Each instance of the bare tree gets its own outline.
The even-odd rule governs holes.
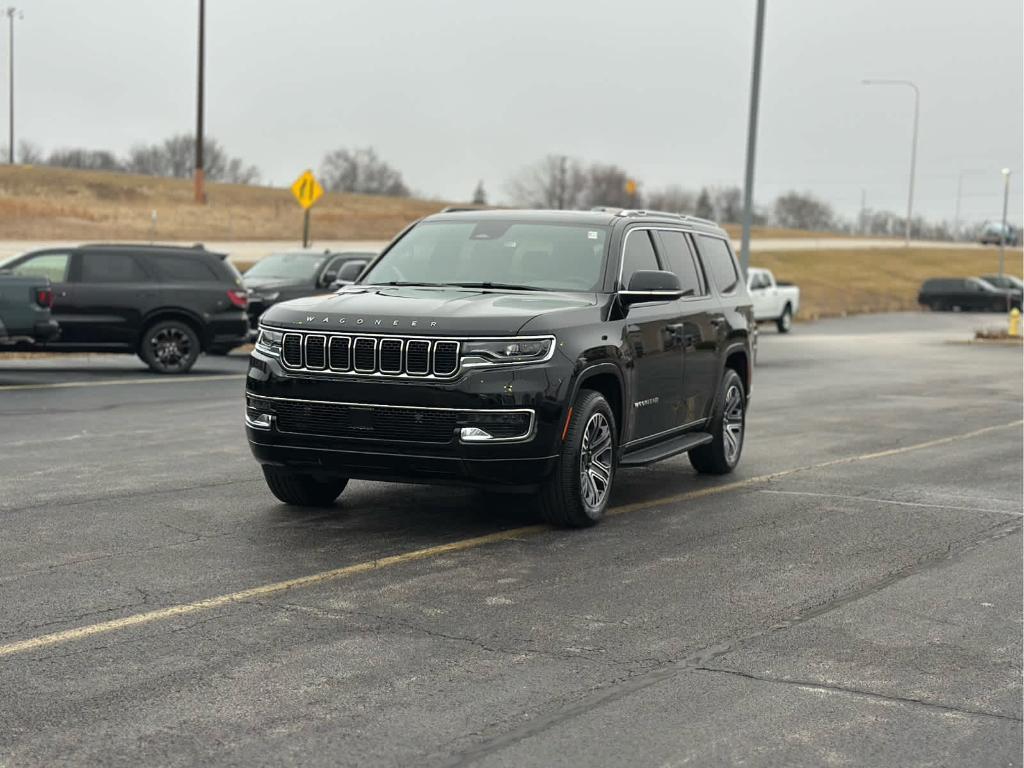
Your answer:
[[[631,194],[627,189],[627,183],[631,178],[624,169],[616,165],[595,163],[588,168],[586,176],[586,186],[585,199],[587,207],[600,206],[625,207],[634,207],[642,204],[638,193]]]
[[[27,140],[22,140],[18,142],[17,153],[19,164],[36,165],[45,163],[45,156],[41,148],[32,142]]]
[[[380,159],[372,147],[351,150],[341,147],[324,156],[320,169],[321,179],[326,189],[333,191],[395,196],[408,196],[410,192],[399,172]]]
[[[120,160],[111,152],[104,150],[92,150],[81,148],[62,148],[51,152],[46,160],[46,165],[76,169],[113,171],[123,171],[124,167]]]
[[[696,201],[695,213],[697,217],[708,219],[713,219],[715,214],[714,209],[709,192],[706,187],[702,187],[700,192]]]
[[[533,165],[523,169],[506,184],[506,190],[515,204],[525,207],[556,209],[576,209],[582,205],[587,178],[579,161],[564,155],[549,155]]]
[[[714,218],[720,222],[736,223],[740,221],[742,210],[742,193],[739,187],[734,186],[730,187],[716,187],[712,189],[712,203],[714,210]]]
[[[195,138],[188,134],[179,134],[153,145],[138,145],[132,148],[124,165],[126,170],[147,175],[191,178],[195,164]],[[204,169],[206,178],[210,181],[245,184],[255,184],[260,178],[259,169],[252,165],[248,165],[239,158],[231,157],[217,140],[212,138],[204,138]]]
[[[487,198],[482,179],[476,187],[473,194],[472,201],[473,205],[478,205],[487,206]]]
[[[696,203],[695,194],[677,185],[671,185],[660,190],[648,194],[644,204],[651,209],[683,214],[690,214],[694,212]]]
[[[828,204],[808,193],[799,193],[794,190],[778,197],[774,204],[774,219],[776,224],[782,227],[812,230],[825,230],[831,228],[834,222],[834,213]]]

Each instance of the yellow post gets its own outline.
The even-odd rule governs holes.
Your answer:
[[[1021,337],[1021,311],[1015,307],[1009,314],[1009,324],[1008,335],[1012,337]]]

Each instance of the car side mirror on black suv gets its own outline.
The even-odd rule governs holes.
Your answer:
[[[672,272],[657,270],[637,270],[631,277],[626,290],[620,291],[619,296],[623,304],[630,305],[639,303],[665,301],[677,299],[683,296],[684,292],[678,277]]]

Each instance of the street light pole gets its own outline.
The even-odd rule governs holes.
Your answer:
[[[9,164],[13,165],[15,160],[14,127],[14,23],[16,14],[19,19],[23,18],[23,13],[19,12],[14,6],[10,6],[4,9],[9,21],[9,149],[8,156]]]
[[[195,155],[194,185],[195,203],[205,204],[203,142],[204,144],[204,82],[205,68],[204,64],[205,56],[205,0],[199,0],[198,43],[197,105],[197,121]]]
[[[740,261],[742,270],[746,275],[750,262],[750,248],[755,160],[759,102],[760,75],[763,41],[763,34],[765,7],[765,0],[758,0],[756,9],[755,32],[752,70],[745,172]]]
[[[1003,277],[1005,266],[1005,248],[1008,234],[1007,227],[1008,194],[1009,190],[1011,172],[1009,168],[1002,168],[1002,172],[1004,179],[1004,195],[1002,219],[1002,227],[1000,241],[999,272],[999,276]]]
[[[891,85],[906,86],[912,88],[914,92],[914,110],[910,173],[907,212],[905,226],[905,245],[909,246],[910,240],[913,211],[913,203],[916,167],[916,156],[918,133],[919,105],[919,90],[915,83],[909,80],[877,79],[864,79],[861,84],[868,85]]]

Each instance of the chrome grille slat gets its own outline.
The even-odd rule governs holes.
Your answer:
[[[285,331],[282,343],[281,361],[285,368],[292,371],[342,373],[383,378],[400,377],[451,379],[461,372],[461,344],[459,340],[440,338],[350,334],[331,331],[325,332]]]

